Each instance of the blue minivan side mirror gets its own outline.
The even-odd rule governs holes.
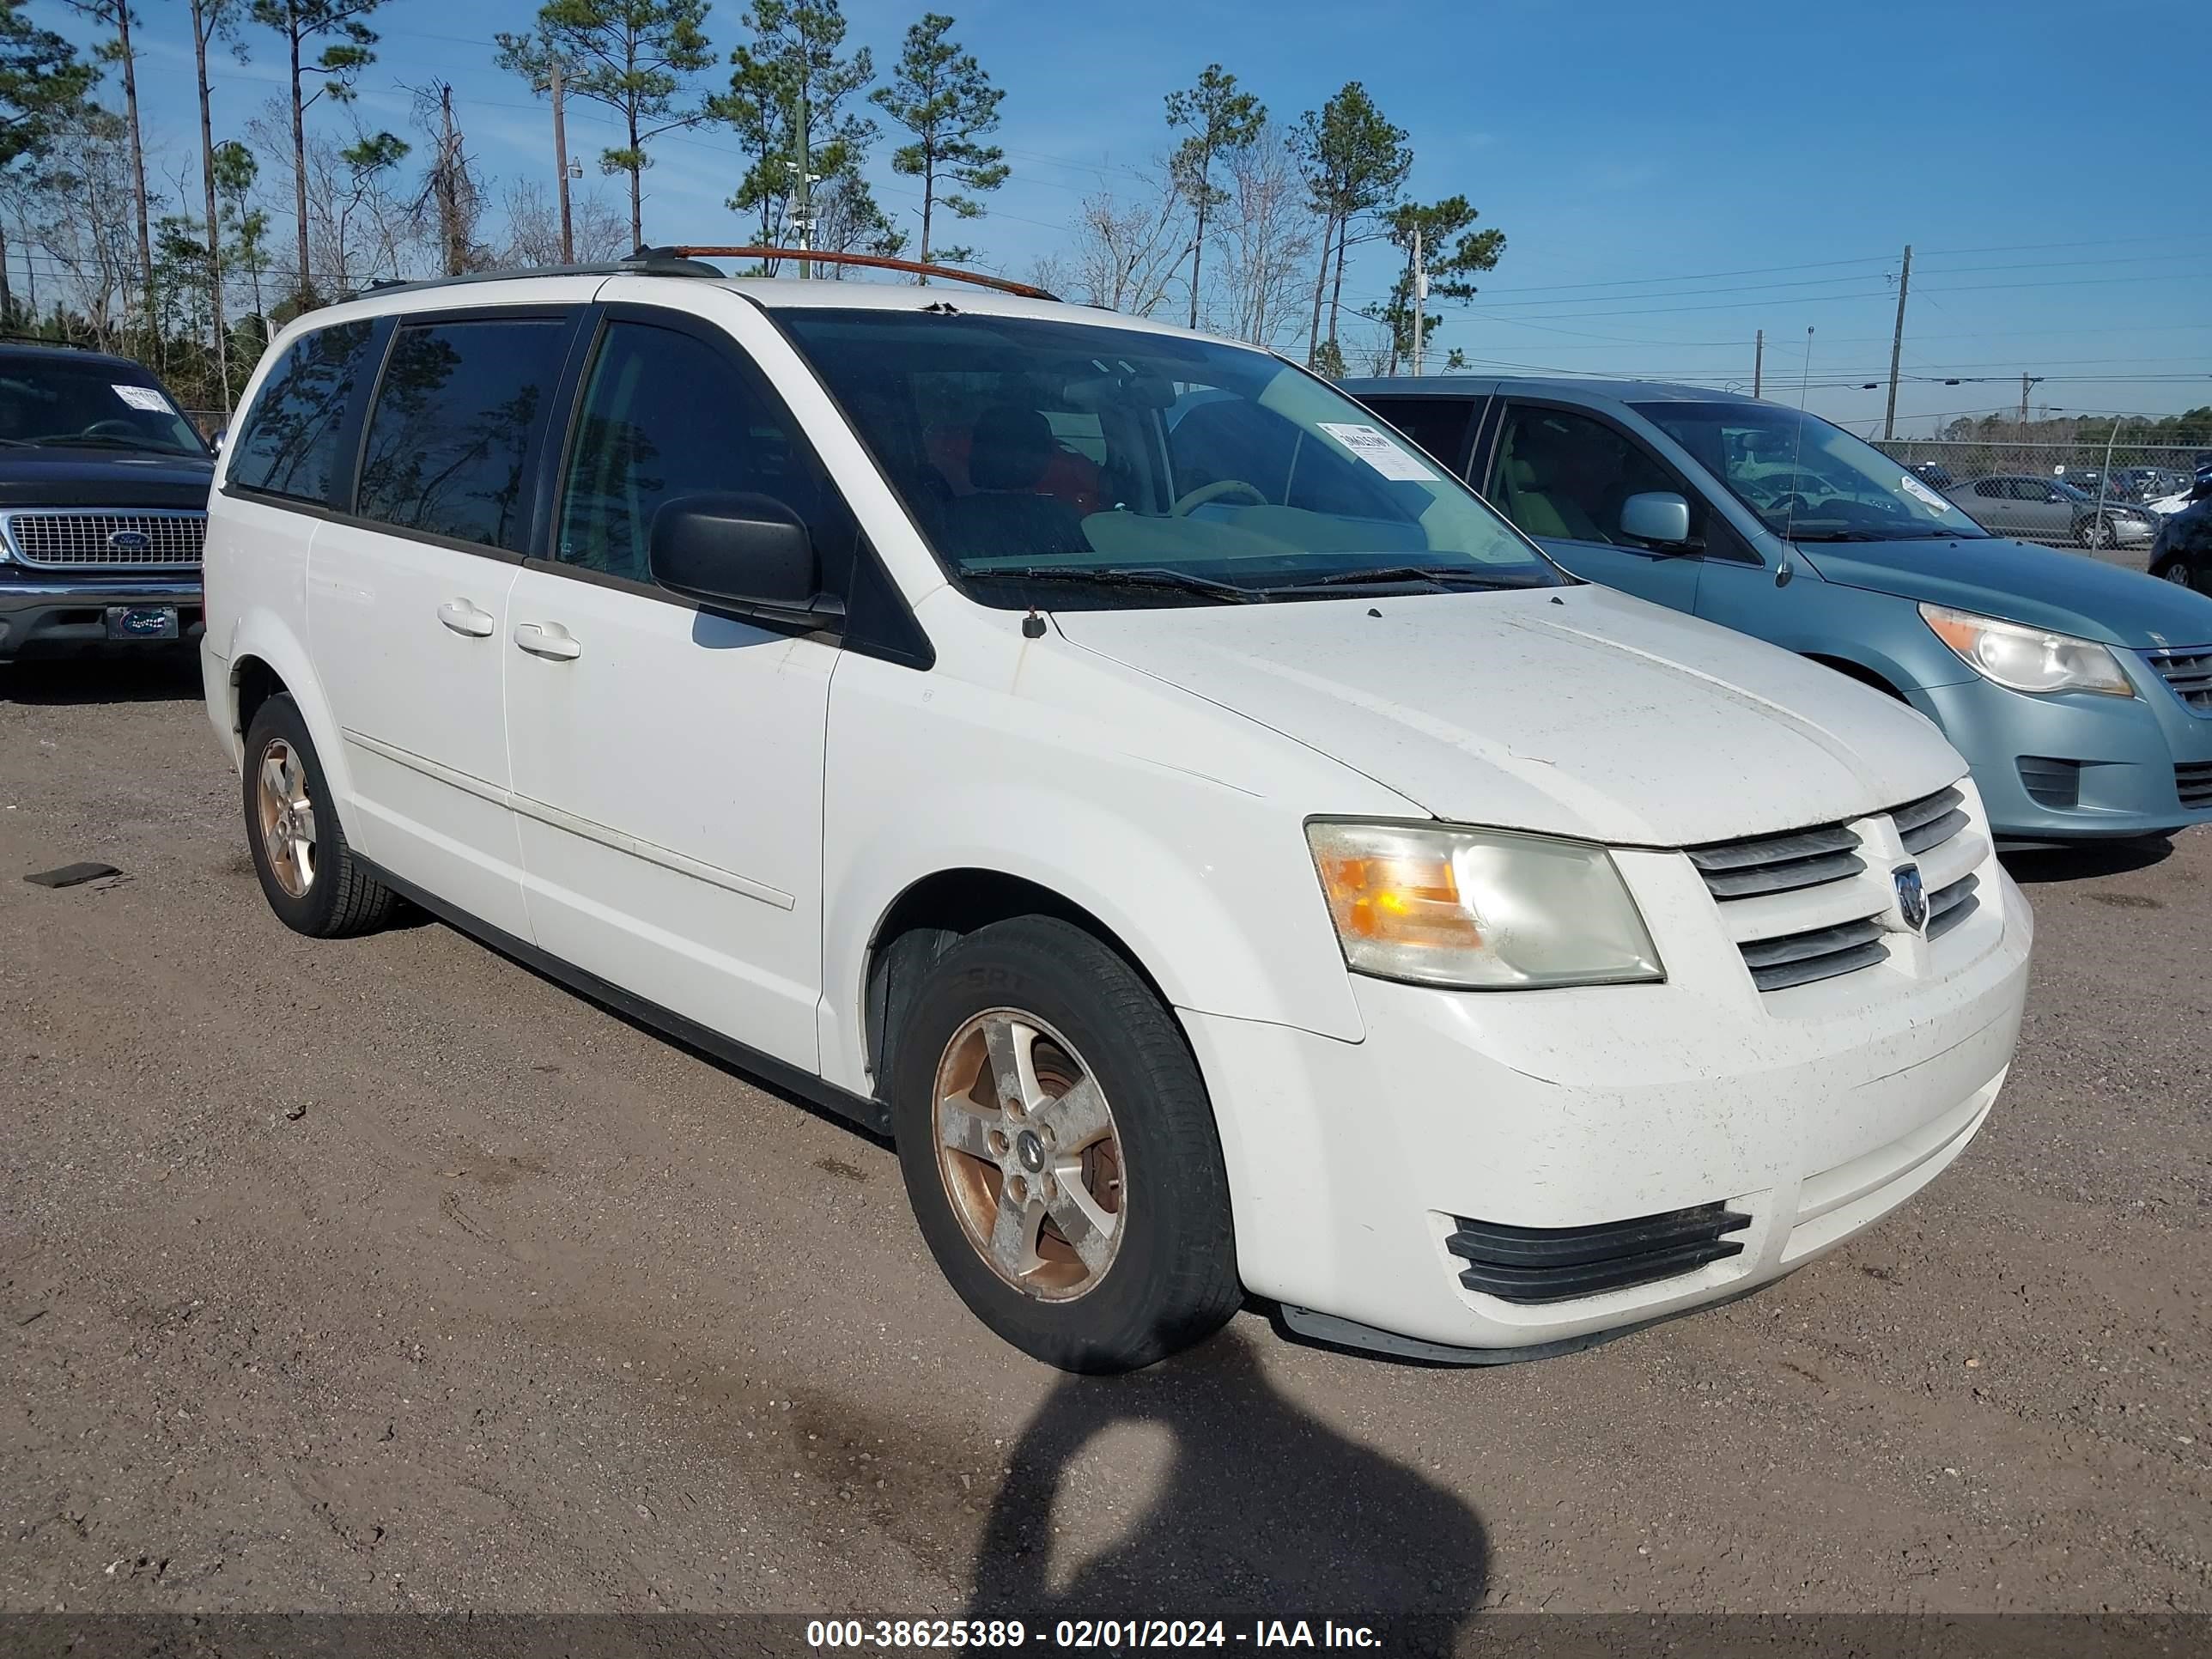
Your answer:
[[[1669,492],[1648,492],[1630,495],[1623,504],[1620,517],[1620,532],[1628,538],[1666,547],[1680,547],[1690,542],[1690,508],[1683,495]]]

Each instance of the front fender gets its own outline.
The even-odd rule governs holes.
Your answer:
[[[946,870],[981,869],[1030,881],[1088,912],[1115,933],[1176,1007],[1358,1041],[1364,1029],[1304,835],[1309,813],[1408,814],[1408,805],[1366,780],[1301,750],[1285,757],[1290,770],[1322,771],[1303,787],[1261,791],[1246,744],[1291,747],[1271,733],[1205,707],[1217,741],[1202,772],[1144,757],[1137,733],[1157,740],[1165,722],[1193,720],[1193,701],[1055,642],[1051,663],[1030,662],[1023,692],[848,656],[833,681],[825,785],[821,1049],[826,1075],[855,1092],[870,1091],[863,1008],[870,952],[885,916],[914,884]]]

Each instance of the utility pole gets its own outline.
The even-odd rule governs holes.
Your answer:
[[[2021,392],[2019,407],[2018,423],[2023,430],[2028,423],[2029,398],[2032,386],[2039,382],[2044,377],[2033,376],[2023,372],[2021,378]]]
[[[1755,332],[1753,398],[1761,397],[1763,386],[1763,362],[1764,339],[1763,328]]]
[[[1424,312],[1427,289],[1421,227],[1417,219],[1413,229],[1413,275],[1412,287],[1413,302],[1412,331],[1412,374],[1417,378],[1423,374],[1423,353]]]
[[[1911,258],[1911,246],[1905,246],[1899,282],[1899,291],[1883,434],[1885,441],[1893,439],[1894,419],[1899,377],[1902,340]]]
[[[561,255],[563,264],[574,264],[569,169],[570,161],[566,144],[563,81],[562,61],[557,51],[550,54],[550,89],[556,166],[561,233]]]
[[[805,252],[812,248],[811,181],[808,90],[803,77],[798,93],[796,133],[799,171],[796,219],[799,248]],[[798,275],[801,281],[811,276],[810,263],[803,258],[799,262]]]

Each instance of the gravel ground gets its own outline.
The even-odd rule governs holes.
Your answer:
[[[1291,1344],[1251,1313],[1195,1354],[1130,1380],[1063,1379],[1004,1348],[969,1320],[922,1252],[888,1150],[574,996],[443,927],[423,922],[344,945],[303,941],[269,915],[247,865],[237,802],[188,677],[86,669],[0,670],[0,1069],[9,1178],[0,1224],[0,1451],[7,1470],[0,1609],[84,1612],[271,1609],[957,1613],[968,1607],[1173,1614],[1199,1602],[1269,1610],[1396,1607],[1456,1623],[1477,1610],[2212,1610],[2208,1208],[2212,1182],[2212,831],[2154,850],[2019,859],[2042,926],[2026,1036],[2008,1094],[1962,1164],[1873,1234],[1757,1297],[1566,1358],[1484,1371],[1417,1369]],[[58,891],[19,877],[86,858],[123,873]]]

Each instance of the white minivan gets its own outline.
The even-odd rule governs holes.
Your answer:
[[[986,1325],[1034,1357],[1080,1371],[1139,1367],[1205,1335],[1251,1295],[1310,1338],[1443,1361],[1553,1353],[1770,1282],[1875,1223],[1957,1159],[1989,1115],[2015,1045],[2033,928],[1957,753],[1909,708],[1779,649],[1567,575],[1468,490],[1328,384],[1267,351],[1043,297],[851,281],[743,280],[672,255],[606,269],[392,288],[302,317],[272,343],[220,462],[205,549],[207,710],[241,777],[247,836],[268,902],[290,927],[324,939],[374,928],[408,900],[591,996],[894,1139],[919,1226],[948,1279]]]

